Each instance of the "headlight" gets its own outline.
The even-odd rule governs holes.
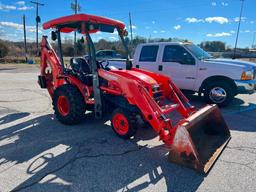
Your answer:
[[[159,91],[160,89],[159,85],[155,84],[157,85],[153,85],[152,87],[152,91],[155,92]]]
[[[254,72],[252,71],[245,71],[242,73],[241,80],[252,80],[254,75]]]

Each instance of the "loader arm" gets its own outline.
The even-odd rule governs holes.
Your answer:
[[[190,114],[195,112],[195,108],[189,103],[189,101],[176,85],[174,83],[171,78],[161,74],[157,74],[149,71],[143,70],[137,68],[133,68],[134,71],[137,71],[145,74],[151,77],[157,81],[162,87],[162,88],[164,95],[174,102],[179,104],[178,110],[181,115],[186,118],[189,117]]]
[[[175,134],[175,129],[172,125],[170,119],[166,117],[159,105],[155,101],[149,93],[147,89],[141,85],[138,81],[121,76],[118,71],[114,72],[110,72],[103,70],[98,70],[99,76],[109,81],[109,85],[114,85],[115,89],[108,88],[114,86],[109,86],[107,87],[101,86],[101,90],[105,91],[108,93],[117,95],[124,96],[127,101],[132,105],[136,106],[140,111],[143,117],[152,127],[159,135],[161,140],[168,145],[172,143],[174,132]],[[183,105],[183,112],[189,112]],[[171,90],[170,85],[168,90],[172,91]],[[169,95],[172,93],[168,92],[167,95]]]
[[[230,139],[230,132],[217,106],[215,105],[209,105],[197,111],[189,104],[188,100],[172,82],[168,77],[157,75],[158,82],[165,88],[164,93],[169,100],[177,104],[169,106],[169,109],[163,109],[154,99],[147,89],[146,89],[141,82],[121,75],[120,71],[111,71],[99,70],[99,76],[105,79],[109,82],[107,87],[101,86],[101,90],[107,93],[122,96],[127,100],[129,104],[137,107],[144,118],[158,134],[160,139],[164,142],[169,149],[169,160],[178,164],[181,164],[197,170],[197,171],[207,173],[210,169]],[[172,125],[171,119],[166,114],[170,111],[174,111],[175,109],[184,117],[176,125]],[[150,76],[150,73],[141,69],[140,73],[148,73]]]

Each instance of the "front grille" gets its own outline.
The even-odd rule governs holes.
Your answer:
[[[153,93],[153,97],[156,99],[157,99],[163,96],[162,92],[155,92],[157,93]]]
[[[152,92],[158,92],[160,89],[161,88],[157,85],[154,85],[152,88]]]

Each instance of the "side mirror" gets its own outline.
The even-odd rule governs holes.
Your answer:
[[[186,53],[184,53],[182,58],[180,59],[179,63],[189,65],[195,65],[195,60],[190,54]]]
[[[57,33],[54,31],[52,31],[51,34],[51,39],[54,41],[56,41],[57,37]]]
[[[84,37],[81,37],[80,41],[83,45],[85,41],[84,38]]]
[[[133,61],[127,60],[126,63],[126,69],[129,70],[133,67],[132,62]]]
[[[128,36],[128,31],[125,29],[123,32],[123,36],[126,37]]]
[[[188,64],[193,65],[197,64],[196,63],[194,58],[192,57],[188,59]]]

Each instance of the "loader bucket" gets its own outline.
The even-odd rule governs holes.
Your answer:
[[[216,105],[208,105],[200,110],[189,117],[184,121],[177,126],[176,132],[174,138],[173,143],[170,148],[170,151],[168,156],[168,160],[172,162],[192,168],[202,173],[206,173],[208,172],[231,138],[229,129],[226,124],[222,116],[220,111]]]

